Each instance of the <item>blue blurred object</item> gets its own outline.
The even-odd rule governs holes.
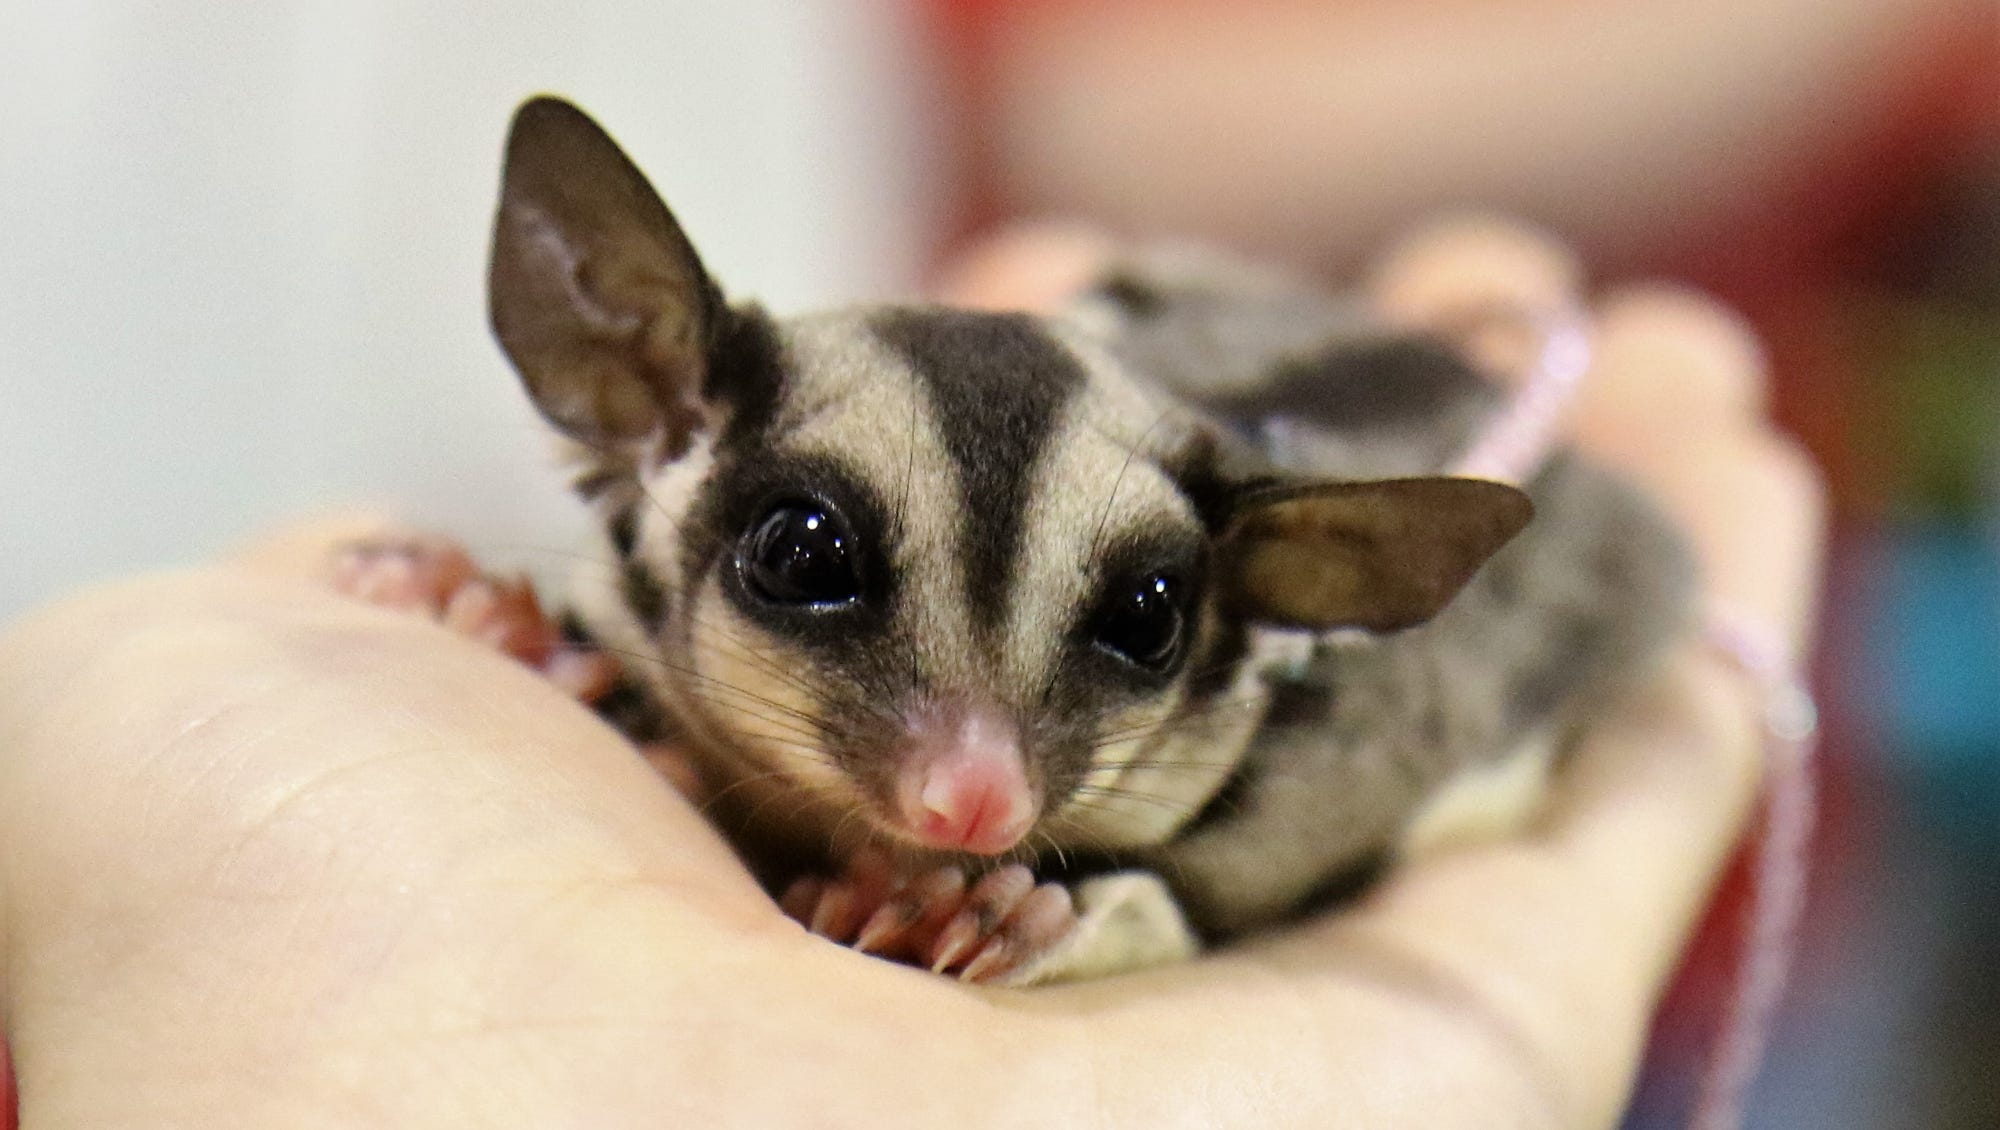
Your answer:
[[[1977,530],[1954,525],[1902,531],[1888,539],[1871,637],[1882,645],[1877,656],[1882,687],[1890,694],[1879,720],[1895,745],[1963,754],[1977,748],[1990,751],[2000,735],[2000,551]]]
[[[1978,528],[1961,525],[1930,524],[1891,529],[1880,543],[1868,589],[1875,597],[1862,613],[1869,621],[1862,637],[1875,644],[1855,665],[1854,701],[1869,715],[1889,766],[1913,788],[1916,806],[1954,838],[1981,839],[2000,834],[1993,812],[2000,811],[2000,548]]]

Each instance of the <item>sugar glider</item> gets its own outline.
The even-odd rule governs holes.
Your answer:
[[[1286,277],[1209,254],[1167,251],[1130,255],[1064,312],[1045,317],[887,303],[781,318],[725,295],[648,181],[595,123],[567,102],[540,97],[518,110],[507,145],[490,268],[490,322],[536,406],[560,435],[619,579],[577,586],[571,634],[627,661],[602,709],[637,738],[669,737],[697,759],[715,819],[793,912],[830,937],[980,981],[1023,982],[1099,974],[1180,957],[1319,907],[1413,848],[1515,818],[1532,802],[1567,731],[1644,664],[1689,617],[1689,559],[1678,537],[1626,487],[1567,453],[1553,457],[1525,489],[1443,473],[1500,406],[1502,395],[1445,342],[1386,329],[1353,304]]]

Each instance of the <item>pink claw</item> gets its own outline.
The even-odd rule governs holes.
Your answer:
[[[1017,965],[1012,952],[1013,948],[1003,936],[989,939],[959,973],[959,979],[971,983],[978,983],[1001,974]]]
[[[960,914],[950,922],[934,944],[929,967],[933,973],[944,973],[969,949],[979,940],[976,919],[968,912]]]
[[[929,964],[933,972],[945,972],[978,943],[991,936],[1018,903],[1036,887],[1033,875],[1026,867],[1016,864],[999,869],[981,878],[966,895],[965,906],[945,927],[933,947]]]
[[[892,890],[887,900],[877,909],[864,926],[855,944],[863,952],[888,952],[906,943],[918,944],[925,935],[941,928],[963,902],[966,890],[965,874],[959,867],[941,867],[932,870]]]
[[[995,980],[1012,972],[1028,959],[1061,941],[1076,924],[1073,901],[1067,887],[1050,882],[1037,887],[1019,903],[987,943],[960,972],[960,979],[974,983]]]

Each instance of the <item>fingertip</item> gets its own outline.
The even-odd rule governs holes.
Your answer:
[[[310,516],[258,535],[230,550],[225,556],[226,562],[268,575],[304,578],[328,578],[336,550],[343,545],[398,536],[414,536],[409,528],[383,510],[356,508]]]
[[[1473,213],[1452,216],[1427,224],[1395,243],[1382,258],[1368,286],[1379,310],[1394,322],[1410,325],[1433,325],[1469,308],[1498,306],[1535,312],[1559,309],[1576,300],[1583,274],[1577,258],[1553,236],[1525,223],[1493,215]]]
[[[1810,640],[1813,615],[1818,597],[1826,511],[1825,487],[1813,460],[1795,440],[1765,432],[1747,440],[1733,500],[1717,502],[1730,520],[1727,530],[1706,532],[1712,597],[1719,602],[1761,618],[1790,643],[1796,655],[1803,654]]]
[[[1049,310],[1087,287],[1114,253],[1114,240],[1101,229],[1081,221],[1050,218],[1017,222],[979,240],[946,267],[933,289],[942,302],[986,310]]]
[[[1620,422],[1675,420],[1681,428],[1739,427],[1761,418],[1767,403],[1767,364],[1754,331],[1739,314],[1699,291],[1671,284],[1651,283],[1622,288],[1608,295],[1599,308],[1597,354],[1579,409],[1579,429],[1620,426]]]

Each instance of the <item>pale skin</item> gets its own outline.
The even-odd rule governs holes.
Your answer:
[[[1754,692],[1729,665],[1695,642],[1585,737],[1546,819],[1522,840],[1462,850],[1403,871],[1350,911],[1185,967],[1030,993],[982,990],[860,955],[808,935],[772,906],[696,812],[603,724],[528,671],[428,623],[336,597],[310,577],[334,543],[372,528],[352,521],[304,528],[225,564],[90,592],[22,622],[0,640],[0,1000],[28,1126],[1049,1126],[1591,1127],[1611,1125],[1625,1101],[1653,1002],[1751,806],[1759,770]],[[1764,617],[1795,644],[1805,635],[1818,567],[1820,499],[1809,464],[1764,422],[1758,356],[1731,317],[1692,296],[1653,288],[1600,304],[1601,363],[1574,429],[1581,444],[1644,481],[1696,538],[1710,591]],[[1466,224],[1405,244],[1375,280],[1383,306],[1415,321],[1482,296],[1541,300],[1576,285],[1560,251],[1514,229]],[[1074,231],[1040,228],[1004,236],[965,262],[945,291],[985,306],[1045,306],[1086,274],[1100,244]]]

